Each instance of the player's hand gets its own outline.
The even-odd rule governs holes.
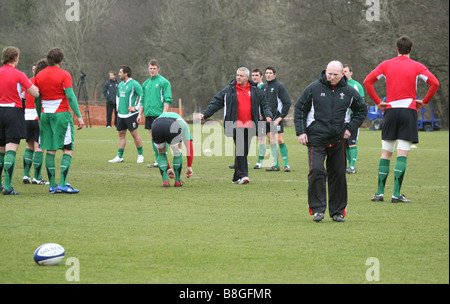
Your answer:
[[[193,170],[192,167],[187,167],[186,172],[186,178],[190,178],[193,174]]]
[[[343,137],[345,139],[347,139],[351,137],[351,133],[347,128],[346,130]]]
[[[200,120],[203,120],[204,118],[204,114],[200,114],[202,113],[198,114],[196,118]]]
[[[386,109],[386,102],[380,102],[382,103],[378,104],[378,109],[379,107],[380,111],[384,113]]]
[[[136,120],[138,124],[140,124],[142,120],[141,116],[142,115],[138,114],[137,119],[138,120]]]
[[[266,122],[270,123],[271,121],[272,123],[272,118],[270,117],[266,117]]]
[[[416,107],[418,113],[423,107],[424,109],[425,105],[422,100],[417,100],[416,98],[415,103],[416,101]]]
[[[308,137],[306,133],[302,133],[304,134],[299,135],[298,139],[300,144],[305,145],[307,145],[308,141]]]
[[[79,130],[83,129],[83,128],[85,125],[84,121],[82,117],[79,117],[78,120],[78,126],[77,130]]]
[[[282,120],[281,116],[280,118],[279,116],[278,118],[274,120],[274,125],[277,126],[279,125]]]

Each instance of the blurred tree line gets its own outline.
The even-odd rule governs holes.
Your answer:
[[[395,42],[398,37],[406,34],[415,42],[411,58],[425,64],[439,79],[441,86],[433,101],[434,109],[442,119],[444,129],[449,126],[449,0],[271,0],[130,0],[126,1],[110,0],[0,0],[0,47],[13,45],[22,49],[19,68],[31,76],[31,64],[44,56],[51,47],[60,46],[65,52],[64,68],[73,75],[76,94],[81,72],[85,72],[89,97],[92,101],[96,90],[98,99],[102,99],[101,90],[110,70],[118,71],[120,65],[126,64],[133,68],[133,78],[142,83],[148,78],[147,65],[150,59],[155,58],[160,62],[162,75],[171,80],[175,107],[182,98],[185,113],[189,114],[207,106],[214,95],[234,78],[237,68],[241,66],[264,69],[268,66],[276,66],[278,79],[285,84],[294,103],[308,84],[316,79],[329,61],[336,59],[353,66],[355,79],[362,83],[366,75],[382,61],[396,56]],[[419,98],[424,96],[428,86],[419,80]],[[384,93],[384,81],[379,81],[376,88],[381,97]],[[370,98],[366,96],[366,104],[374,105]]]

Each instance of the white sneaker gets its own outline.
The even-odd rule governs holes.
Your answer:
[[[243,177],[243,178],[239,180],[239,184],[248,184],[250,182],[248,177]]]
[[[255,169],[262,169],[262,164],[260,163],[256,163],[254,167],[252,168]]]
[[[31,184],[31,182],[32,182],[30,177],[24,176],[23,177],[23,183],[26,184]]]
[[[152,164],[148,164],[148,168],[154,168],[158,167],[158,164],[155,160]]]
[[[144,156],[142,155],[138,155],[137,162],[138,163],[143,163],[144,161]]]
[[[110,160],[109,159],[109,163],[122,163],[124,161],[123,158],[119,158],[117,155],[114,159]]]

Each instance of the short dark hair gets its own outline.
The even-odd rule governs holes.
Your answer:
[[[128,77],[131,77],[132,75],[132,71],[130,67],[125,65],[120,66],[120,69],[122,69],[123,73],[127,74]]]
[[[410,54],[413,46],[413,42],[411,40],[408,36],[401,36],[397,41],[397,49],[399,53],[399,54],[404,55]]]
[[[348,68],[350,72],[353,72],[353,69],[351,65],[349,64],[345,64],[344,63],[343,68],[347,68],[346,67]]]
[[[11,46],[7,47],[5,47],[2,52],[2,62],[4,65],[9,64],[14,62],[15,58],[19,56],[20,55],[20,51],[18,48]]]
[[[48,67],[48,63],[46,59],[44,58],[42,59],[41,59],[34,64],[35,67],[36,65],[35,74],[36,75],[41,71],[47,67]]]
[[[252,73],[260,73],[258,74],[263,75],[262,71],[259,69],[257,68],[253,70]]]
[[[276,74],[276,70],[275,67],[271,66],[270,66],[266,68],[265,71],[269,70],[273,71],[274,74]]]
[[[159,63],[156,59],[151,59],[149,62],[149,66],[158,66],[156,67],[160,68]]]
[[[49,65],[54,65],[59,64],[63,61],[64,57],[64,53],[61,49],[56,47],[49,50],[47,54],[47,61]]]

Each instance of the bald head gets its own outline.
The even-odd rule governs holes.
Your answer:
[[[341,80],[344,75],[343,70],[343,64],[339,61],[332,61],[327,65],[326,72],[326,76],[328,81],[334,86],[338,84]]]

